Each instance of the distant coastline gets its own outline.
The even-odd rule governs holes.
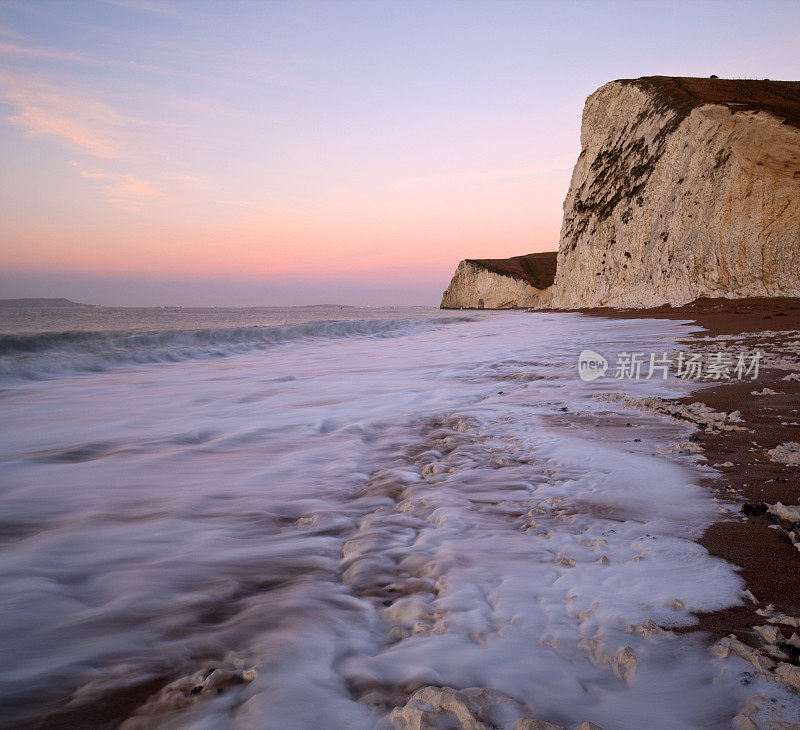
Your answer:
[[[0,307],[13,308],[76,308],[95,307],[96,305],[75,302],[64,298],[12,298],[10,299],[0,299]]]

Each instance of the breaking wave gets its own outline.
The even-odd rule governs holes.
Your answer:
[[[66,374],[100,372],[119,367],[224,357],[292,342],[336,340],[355,337],[375,339],[396,337],[430,331],[447,325],[473,321],[471,317],[454,316],[416,319],[355,320],[314,322],[297,325],[237,327],[233,328],[160,331],[96,332],[73,331],[26,334],[0,334],[0,377],[39,379]]]

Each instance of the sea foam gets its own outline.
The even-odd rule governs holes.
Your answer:
[[[701,636],[657,630],[694,624],[693,612],[716,610],[740,602],[742,586],[733,566],[711,557],[694,540],[714,518],[713,504],[691,465],[656,455],[656,444],[687,437],[687,427],[592,398],[606,391],[670,398],[688,386],[672,381],[580,381],[575,368],[579,352],[588,347],[612,359],[619,349],[666,350],[687,327],[667,321],[610,321],[573,314],[506,314],[448,320],[314,326],[309,337],[302,328],[269,347],[253,346],[254,333],[146,336],[147,347],[173,352],[182,337],[209,353],[222,339],[227,357],[132,365],[93,376],[69,374],[43,381],[11,380],[4,389],[1,447],[0,639],[7,657],[0,667],[2,714],[9,727],[31,723],[49,710],[94,706],[110,697],[156,694],[140,712],[159,713],[158,690],[218,666],[239,680],[214,697],[198,696],[156,720],[159,727],[373,728],[421,685],[491,688],[527,705],[538,717],[570,726],[590,719],[607,728],[723,728],[750,695],[778,689],[741,682],[743,666],[711,658]]]

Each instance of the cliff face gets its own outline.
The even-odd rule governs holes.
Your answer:
[[[473,309],[500,309],[533,307],[540,303],[543,291],[552,284],[555,273],[556,252],[550,252],[502,259],[467,259],[460,262],[452,279],[442,298],[441,308],[448,309],[468,308]]]
[[[701,297],[800,296],[800,82],[743,81],[650,77],[608,83],[588,98],[583,112],[580,153],[566,198],[554,285],[537,306],[566,307],[679,305]]]

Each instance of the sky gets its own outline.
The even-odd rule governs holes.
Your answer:
[[[243,306],[336,303],[363,305],[437,304],[459,259],[502,257],[557,249],[563,202],[579,149],[580,115],[585,98],[607,80],[655,75],[797,79],[800,75],[800,3],[795,0],[656,2],[457,0],[348,1],[58,0],[0,0],[0,297],[61,297],[107,305]]]

